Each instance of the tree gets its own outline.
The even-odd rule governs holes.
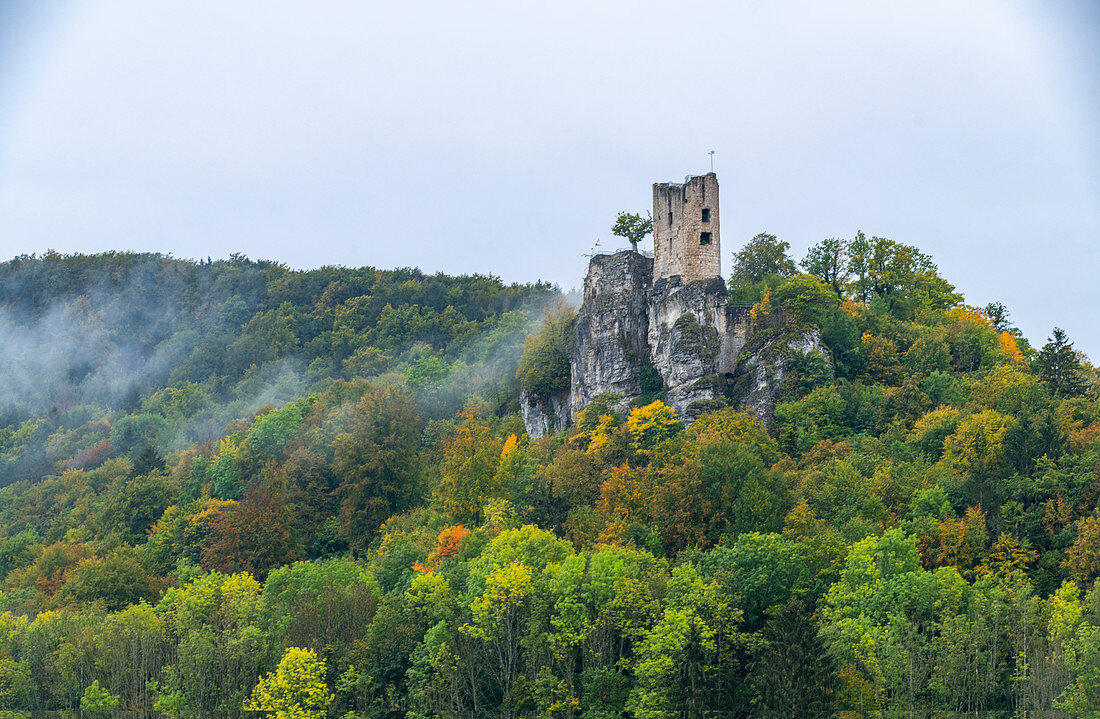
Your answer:
[[[80,707],[81,711],[102,712],[114,709],[118,707],[121,699],[101,688],[98,679],[86,688],[81,698]]]
[[[770,296],[770,300],[790,325],[810,325],[820,328],[833,316],[839,304],[838,297],[833,294],[825,283],[811,273],[792,276],[774,289]]]
[[[842,297],[842,290],[849,278],[848,268],[847,245],[846,240],[835,238],[823,240],[809,249],[801,264],[806,273],[816,276],[823,282],[831,287],[838,297]]]
[[[1004,304],[998,301],[994,301],[986,305],[982,310],[992,323],[994,329],[1000,332],[1007,332],[1015,335],[1018,331],[1011,322],[1011,314]]]
[[[239,498],[243,490],[240,471],[236,458],[236,447],[228,440],[223,440],[220,452],[210,468],[209,475],[213,482],[213,495],[221,499],[234,499]]]
[[[367,393],[358,403],[350,430],[337,436],[333,444],[335,450],[333,467],[341,482],[340,532],[354,549],[363,550],[372,540],[375,531],[390,515],[406,510],[419,497],[421,472],[417,456],[423,421],[410,394],[396,387]]]
[[[671,574],[663,615],[639,646],[635,668],[636,683],[627,706],[638,719],[660,719],[678,716],[684,717],[738,715],[745,705],[743,680],[745,659],[758,642],[756,637],[741,631],[742,611],[731,604],[730,598],[715,581],[706,582],[699,574],[695,566],[689,563],[675,568]]]
[[[268,634],[277,646],[297,646],[322,652],[335,670],[344,664],[354,644],[367,634],[378,607],[380,590],[372,575],[362,566],[347,557],[323,562],[295,562],[272,571],[263,587],[263,612]]]
[[[874,296],[882,297],[896,313],[908,316],[917,308],[923,306],[935,309],[947,309],[962,300],[952,286],[937,275],[937,268],[930,257],[915,247],[880,237],[867,238],[861,231],[848,245],[848,268],[855,277],[853,283],[854,297],[866,303]]]
[[[230,572],[247,570],[262,581],[271,569],[298,559],[300,550],[291,526],[290,512],[282,488],[266,483],[248,487],[241,501],[233,503],[213,517],[201,556],[202,565],[205,569]]]
[[[1083,374],[1083,367],[1080,357],[1068,340],[1066,333],[1061,328],[1055,327],[1047,343],[1040,351],[1036,360],[1036,367],[1041,378],[1056,395],[1066,397],[1078,396],[1084,393],[1086,387]]]
[[[535,333],[527,337],[524,343],[523,354],[517,367],[516,376],[524,390],[530,395],[544,399],[566,392],[570,385],[570,366],[569,355],[573,347],[575,311],[562,303],[548,312],[543,319],[542,327]]]
[[[672,408],[658,400],[643,407],[633,409],[628,417],[627,426],[632,438],[631,446],[637,451],[651,450],[664,440],[680,431],[683,427]]]
[[[811,608],[796,600],[790,600],[784,605],[775,605],[767,612],[768,618],[763,631],[763,645],[753,666],[750,678],[761,706],[770,716],[830,716],[836,680],[834,661],[820,635],[811,615]]]
[[[1013,420],[993,410],[987,410],[962,420],[953,434],[944,440],[944,458],[968,474],[968,482],[964,484],[968,502],[983,507],[995,506],[998,487],[993,482],[1002,466],[1005,435]]]
[[[445,449],[442,470],[441,492],[446,510],[461,521],[476,519],[480,514],[482,506],[487,499],[500,496],[503,488],[496,481],[497,469],[502,448],[491,435],[488,425],[484,421],[479,408],[474,404],[459,414],[462,420]]]
[[[334,698],[328,690],[325,680],[325,663],[314,651],[291,646],[286,651],[276,670],[262,677],[244,706],[245,710],[275,712],[276,719],[323,719],[327,708]]]
[[[255,455],[262,460],[275,460],[286,444],[296,433],[303,420],[307,406],[305,402],[292,402],[279,409],[273,409],[256,419],[248,435],[248,445]]]
[[[199,714],[210,714],[210,710],[237,711],[246,700],[251,688],[268,661],[268,639],[258,626],[262,609],[259,583],[248,573],[229,575],[214,572],[200,575],[181,587],[168,589],[155,609],[158,614],[165,617],[176,642],[176,660],[165,672],[164,694],[177,694],[187,708]]]
[[[741,250],[734,254],[732,270],[729,281],[730,295],[740,295],[747,299],[756,299],[748,295],[753,294],[753,287],[770,279],[791,277],[797,272],[795,264],[788,255],[790,247],[789,242],[779,241],[773,234],[761,233],[752,238]]]
[[[644,220],[639,214],[620,212],[612,228],[613,234],[626,239],[631,243],[633,251],[637,252],[637,244],[653,231],[652,218],[648,215]]]
[[[1080,520],[1078,524],[1077,535],[1073,544],[1066,552],[1062,567],[1070,571],[1078,582],[1084,584],[1100,573],[1100,514],[1094,514]]]
[[[516,682],[520,675],[523,645],[522,638],[525,617],[532,593],[532,570],[522,562],[516,561],[495,569],[486,576],[484,592],[470,603],[471,622],[460,627],[463,633],[481,641],[486,649],[483,668],[493,679],[494,704],[501,706],[503,716],[508,716],[507,712],[515,702],[513,695]]]
[[[163,458],[154,446],[147,445],[135,454],[131,474],[135,477],[147,474],[154,471],[164,471],[165,465]]]
[[[71,573],[60,593],[62,598],[84,605],[101,599],[108,609],[113,611],[134,603],[155,597],[151,581],[135,552],[131,547],[125,545],[111,552],[105,559],[92,558],[82,561]]]

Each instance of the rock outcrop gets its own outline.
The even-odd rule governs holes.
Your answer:
[[[770,422],[777,398],[799,358],[817,351],[831,367],[831,359],[818,330],[767,329],[750,338],[753,325],[750,306],[729,305],[726,286],[721,277],[686,282],[678,275],[653,279],[653,259],[628,250],[592,258],[585,281],[583,302],[576,319],[570,363],[570,388],[568,397],[539,398],[524,392],[521,396],[521,409],[529,435],[536,437],[566,428],[580,411],[600,394],[613,393],[621,398],[619,406],[623,410],[662,390],[664,399],[688,423],[699,414],[732,402]]]
[[[747,340],[748,314],[728,306],[726,285],[719,276],[710,280],[682,283],[680,276],[658,279],[650,292],[648,306],[649,328],[649,344],[653,363],[667,387],[667,401],[681,416],[690,421],[693,417],[692,405],[701,402],[696,409],[706,407],[722,397],[726,374],[734,370],[738,353]]]
[[[529,394],[525,389],[521,389],[520,396],[520,410],[528,435],[532,437],[541,437],[551,432],[557,432],[566,429],[571,423],[572,418],[568,396],[564,395],[542,398]]]
[[[759,333],[744,349],[741,360],[735,372],[731,390],[731,398],[735,404],[755,414],[766,423],[770,423],[777,399],[789,377],[795,360],[818,351],[832,368],[831,354],[823,343],[820,331],[816,329],[798,331]]]
[[[619,395],[624,409],[646,392],[647,377],[658,375],[664,386],[666,400],[687,422],[693,418],[693,404],[697,410],[719,401],[723,394],[726,374],[733,371],[738,353],[746,341],[749,320],[747,308],[728,307],[726,286],[720,277],[684,283],[679,275],[653,281],[653,260],[631,250],[609,255],[598,255],[591,260],[585,281],[584,300],[577,317],[574,350],[571,359],[570,409],[574,415],[601,393],[612,392]]]
[[[649,356],[648,335],[648,293],[652,278],[653,260],[636,252],[628,250],[609,255],[598,255],[592,258],[584,284],[584,299],[576,319],[574,351],[570,361],[572,378],[569,405],[572,414],[579,412],[600,393],[612,392],[623,397],[623,406],[642,393],[642,369]]]

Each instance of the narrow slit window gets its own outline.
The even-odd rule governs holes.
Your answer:
[[[672,226],[673,222],[673,213],[670,211],[668,214],[668,223],[670,227]]]
[[[709,245],[711,242],[712,236],[710,232],[700,232],[700,245]]]
[[[710,208],[703,208],[701,211],[701,221],[704,223],[709,223],[710,219]]]

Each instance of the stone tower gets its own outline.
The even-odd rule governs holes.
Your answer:
[[[684,284],[698,280],[709,280],[721,276],[718,181],[714,172],[703,175],[689,176],[684,183],[654,183],[653,188],[654,280],[679,276]]]

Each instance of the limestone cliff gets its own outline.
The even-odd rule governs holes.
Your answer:
[[[536,437],[568,427],[574,416],[599,395],[610,392],[621,396],[621,410],[641,401],[646,393],[663,391],[664,400],[688,423],[702,412],[730,403],[750,410],[769,422],[778,396],[797,358],[817,350],[832,365],[818,331],[773,328],[750,338],[752,327],[750,306],[729,305],[726,287],[721,277],[686,282],[678,275],[653,279],[653,259],[629,250],[592,257],[584,286],[584,297],[573,328],[573,345],[569,358],[570,386],[568,397],[535,397],[523,392],[520,405],[529,435]]]
[[[648,293],[652,277],[653,260],[636,252],[628,250],[609,255],[598,255],[592,258],[584,285],[584,298],[576,319],[574,351],[570,361],[572,378],[569,405],[572,414],[579,412],[596,396],[605,392],[613,392],[623,397],[624,406],[642,393],[641,373],[649,355],[648,336]]]
[[[623,409],[644,393],[647,373],[659,376],[665,390],[666,402],[689,422],[693,417],[693,404],[697,410],[719,401],[724,390],[725,374],[733,371],[738,353],[747,339],[748,317],[747,308],[728,307],[726,286],[720,277],[684,283],[680,275],[652,281],[653,260],[630,250],[592,258],[586,278],[583,303],[578,313],[571,367],[570,409],[575,415],[600,393],[612,392],[621,396]]]
[[[728,306],[726,286],[721,278],[683,283],[678,275],[657,280],[649,294],[648,308],[649,340],[653,364],[664,380],[667,390],[667,403],[686,419],[693,419],[692,405],[698,401],[697,410],[721,398],[724,386],[724,375],[733,371],[738,353],[747,340],[748,316]]]
[[[520,409],[528,435],[532,437],[541,437],[549,433],[561,431],[567,428],[571,423],[572,416],[570,411],[569,398],[565,395],[557,395],[546,398],[531,395],[525,389],[521,389],[520,396]]]
[[[776,402],[790,376],[792,367],[799,358],[817,351],[832,366],[831,354],[823,343],[820,331],[816,329],[769,331],[758,333],[744,349],[735,372],[730,394],[734,404],[755,414],[766,423],[770,423]]]

